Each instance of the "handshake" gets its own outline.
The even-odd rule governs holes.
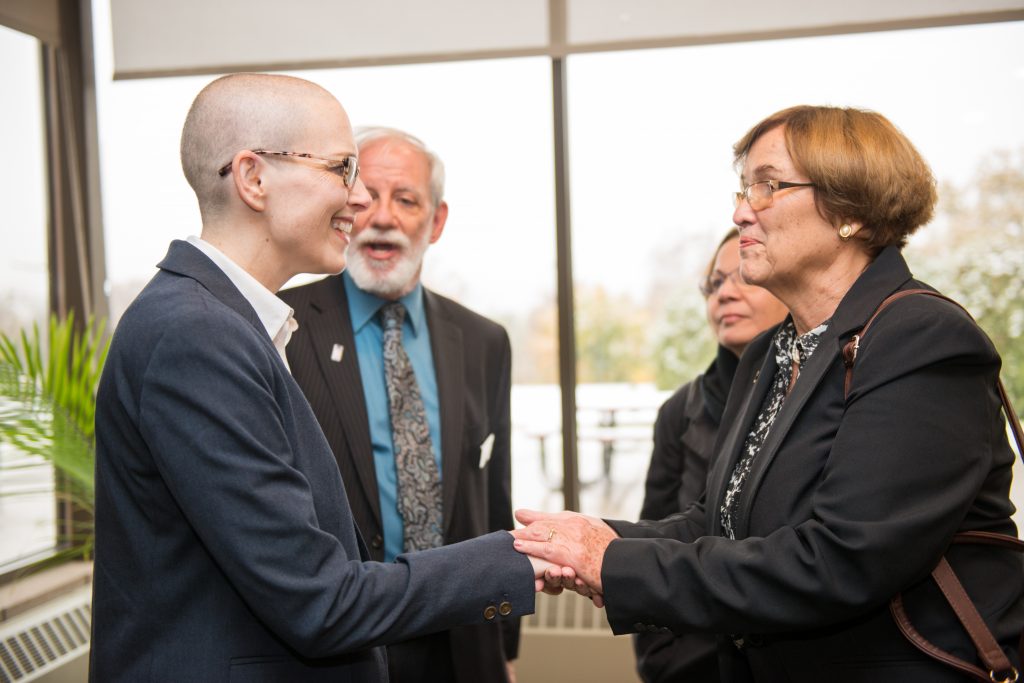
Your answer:
[[[522,509],[515,512],[516,520],[527,526],[512,531],[515,549],[529,557],[535,573],[536,590],[556,595],[568,589],[590,598],[598,608],[604,605],[601,573],[605,551],[612,540],[618,538],[617,533],[600,519],[572,512],[548,513]]]

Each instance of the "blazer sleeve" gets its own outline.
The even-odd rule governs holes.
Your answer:
[[[308,474],[296,464],[309,455],[295,452],[288,431],[298,407],[283,404],[277,382],[291,382],[270,346],[243,321],[212,314],[192,316],[183,324],[169,326],[150,353],[140,390],[138,423],[161,476],[200,543],[251,610],[297,652],[312,657],[338,655],[462,624],[485,623],[484,608],[506,602],[513,607],[508,617],[516,617],[533,609],[533,583],[527,558],[512,549],[512,536],[503,532],[436,549],[405,555],[388,564],[363,561],[346,548],[337,536],[322,529],[320,516],[346,513],[316,508]],[[338,479],[338,501],[345,498]],[[339,528],[352,522],[341,518]]]
[[[506,332],[501,328],[499,342],[495,345],[496,351],[493,366],[497,368],[489,419],[494,436],[491,457],[487,468],[488,504],[488,530],[493,531],[514,529],[511,492],[511,345]],[[503,648],[506,659],[510,661],[517,658],[520,639],[520,619],[508,619],[501,622]]]
[[[605,553],[602,576],[609,619],[616,633],[629,632],[635,622],[662,624],[675,630],[696,629],[724,633],[764,633],[813,628],[847,619],[882,605],[899,590],[928,575],[957,529],[1004,523],[1009,514],[1006,490],[1013,453],[1008,449],[995,387],[1000,361],[991,343],[973,322],[945,302],[920,297],[896,303],[880,315],[862,345],[848,402],[842,402],[842,364],[837,357],[819,389],[825,400],[810,399],[795,426],[821,435],[824,458],[816,488],[785,494],[811,496],[813,515],[763,536],[736,540],[714,537],[694,538],[683,515],[653,526],[625,525],[623,535],[646,536],[614,540]]]

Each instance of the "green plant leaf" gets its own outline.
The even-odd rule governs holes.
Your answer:
[[[75,519],[62,543],[72,543],[73,549],[60,552],[89,557],[92,546],[92,513],[94,502],[94,471],[95,449],[94,424],[96,390],[109,345],[105,320],[90,319],[78,330],[73,315],[61,320],[53,315],[46,328],[46,339],[42,338],[37,323],[28,331],[22,329],[16,340],[0,333],[0,443],[7,443],[25,456],[11,461],[10,469],[26,467],[31,456],[41,457],[52,463],[57,474],[56,488],[59,499],[73,503],[86,519]]]

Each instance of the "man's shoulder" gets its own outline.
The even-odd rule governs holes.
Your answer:
[[[507,332],[501,324],[445,296],[424,287],[424,296],[427,303],[428,311],[432,310],[443,316],[452,323],[460,327],[464,333],[473,333],[487,337],[493,336],[507,338]]]
[[[323,278],[318,280],[279,291],[276,295],[291,307],[297,310],[320,300],[325,296],[329,295],[336,289],[336,296],[340,296],[343,291],[343,282],[340,274]]]

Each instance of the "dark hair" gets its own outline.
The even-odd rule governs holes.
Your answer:
[[[715,249],[711,257],[704,274],[705,279],[713,273],[715,263],[719,254],[726,243],[739,237],[739,232],[738,227],[732,226],[718,244]]]
[[[766,133],[782,125],[788,152],[797,168],[815,185],[815,200],[820,214],[836,227],[849,220],[860,222],[867,249],[874,254],[887,245],[905,246],[908,236],[931,219],[937,198],[936,184],[930,168],[913,145],[889,120],[875,112],[851,108],[800,105],[779,111],[754,126],[733,147],[735,164],[742,165],[753,144]]]

